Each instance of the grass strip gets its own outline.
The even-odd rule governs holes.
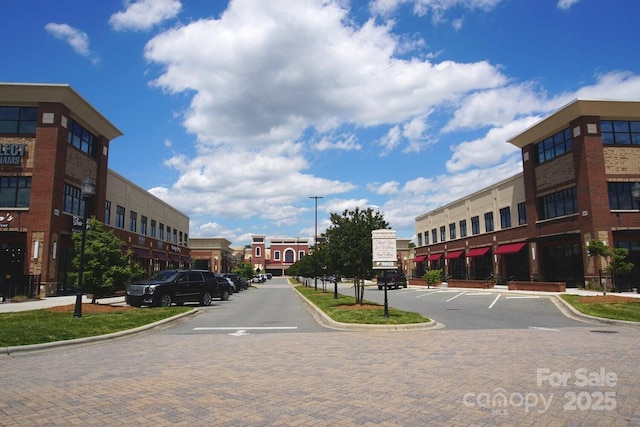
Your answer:
[[[582,313],[592,316],[610,319],[640,322],[640,299],[632,298],[627,298],[629,302],[604,302],[598,301],[598,297],[594,297],[564,294],[563,293],[562,298]]]
[[[384,317],[384,306],[368,301],[363,301],[363,304],[356,303],[355,297],[348,296],[343,294],[338,293],[338,299],[334,299],[334,292],[324,292],[321,290],[316,291],[314,287],[308,287],[301,285],[294,288],[317,307],[324,312],[335,321],[344,323],[367,324],[394,325],[420,323],[429,322],[429,319],[417,313],[403,311],[388,307],[389,318]]]
[[[70,312],[55,312],[45,309],[6,313],[0,314],[0,347],[27,345],[75,339],[107,334],[135,328],[174,316],[192,309],[188,307],[174,307],[146,309],[135,309],[114,313],[95,313],[87,314],[75,319]]]

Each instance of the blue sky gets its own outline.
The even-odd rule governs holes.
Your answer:
[[[378,209],[401,238],[415,238],[414,217],[520,172],[520,152],[505,141],[574,99],[640,99],[640,58],[638,54],[640,2],[629,0],[610,3],[593,0],[268,0],[139,0],[135,1],[23,0],[3,2],[4,23],[0,28],[0,45],[3,53],[0,82],[68,83],[125,134],[111,142],[110,168],[191,216],[190,237],[225,237],[235,245],[250,243],[250,234],[265,234],[269,237],[313,237],[315,220],[313,195],[318,198],[318,229],[321,233],[329,224],[329,214],[357,207]]]

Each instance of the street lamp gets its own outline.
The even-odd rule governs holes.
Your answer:
[[[634,200],[640,209],[640,182],[635,182],[635,183],[631,188],[631,193]]]
[[[311,198],[315,199],[315,227],[314,246],[314,250],[318,249],[317,248],[318,241],[317,232],[317,200],[320,198],[324,198],[321,196],[312,196],[308,197]],[[317,291],[317,273],[314,278],[314,290]]]
[[[83,218],[81,236],[81,246],[79,267],[78,274],[78,283],[74,313],[73,317],[76,318],[82,317],[83,275],[84,266],[86,233],[88,210],[88,199],[95,195],[95,189],[96,183],[92,179],[87,177],[82,183],[81,188],[81,195],[83,202]]]

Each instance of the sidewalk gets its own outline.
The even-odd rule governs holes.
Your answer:
[[[0,313],[15,312],[42,309],[59,306],[63,306],[73,304],[76,302],[76,295],[71,295],[69,296],[61,296],[49,297],[37,300],[30,300],[22,302],[8,302],[0,303]],[[119,305],[124,304],[124,296],[119,297],[103,298],[97,300],[97,304],[117,304]],[[85,294],[82,299],[83,304],[92,302]]]

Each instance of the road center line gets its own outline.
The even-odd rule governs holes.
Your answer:
[[[493,302],[491,304],[488,308],[491,309],[496,303],[500,297],[502,295],[497,295]]]

